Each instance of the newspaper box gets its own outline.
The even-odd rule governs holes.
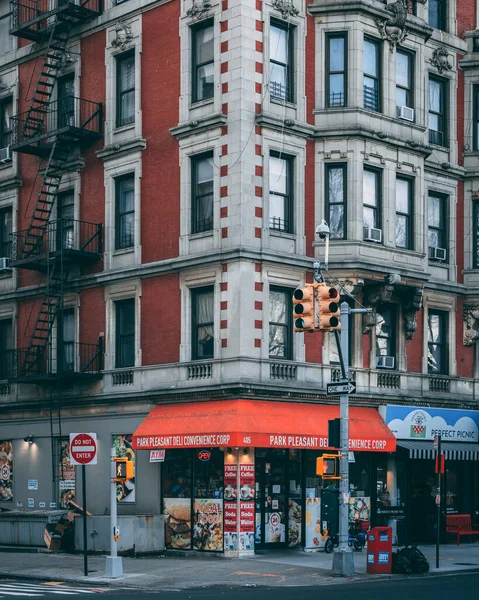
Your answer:
[[[374,574],[391,573],[392,567],[392,527],[375,527],[370,530],[367,537],[367,572]]]

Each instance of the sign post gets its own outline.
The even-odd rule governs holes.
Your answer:
[[[115,480],[117,475],[116,470],[116,450],[113,446],[111,449],[111,483],[110,506],[111,523],[110,530],[110,545],[111,549],[110,554],[106,559],[106,566],[105,573],[107,577],[118,578],[123,576],[122,558],[118,556],[117,543],[120,536],[120,532],[117,521],[117,509],[116,488],[116,484]]]
[[[441,444],[441,435],[436,435],[434,439],[434,445],[436,449],[437,454],[436,454],[437,484],[436,502],[437,512],[437,527],[436,550],[436,568],[439,569],[440,555],[440,536],[441,514],[441,477],[442,467]]]
[[[84,565],[84,575],[88,577],[87,532],[87,520],[86,497],[86,465],[97,465],[97,456],[96,433],[70,433],[70,457],[72,465],[80,465],[82,468],[82,484],[83,524],[83,543]]]

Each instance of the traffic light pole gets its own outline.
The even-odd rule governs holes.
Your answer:
[[[349,517],[349,394],[342,394],[340,398],[340,467],[339,500],[339,545],[333,556],[333,574],[339,576],[352,576],[354,572],[354,564],[353,551],[348,542]],[[351,314],[371,312],[371,309],[351,309],[347,302],[342,302],[340,306],[341,324],[341,337],[336,329],[335,334],[342,372],[342,379],[346,382],[350,382],[349,363],[349,320]]]
[[[110,527],[111,554],[106,559],[106,567],[105,576],[113,578],[118,578],[123,576],[122,558],[118,557],[116,536],[118,536],[117,515],[116,481],[115,483],[116,471],[116,461],[115,463],[116,452],[115,448],[111,448],[111,484],[110,507],[111,522]]]

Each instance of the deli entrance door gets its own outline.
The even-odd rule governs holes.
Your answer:
[[[286,547],[287,541],[288,500],[286,484],[286,473],[288,457],[287,450],[256,450],[255,461],[255,472],[256,490],[255,499],[256,511],[255,546],[262,548],[279,548]]]

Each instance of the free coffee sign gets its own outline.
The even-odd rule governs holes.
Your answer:
[[[97,465],[97,433],[70,433],[70,451],[71,463],[75,465]]]

